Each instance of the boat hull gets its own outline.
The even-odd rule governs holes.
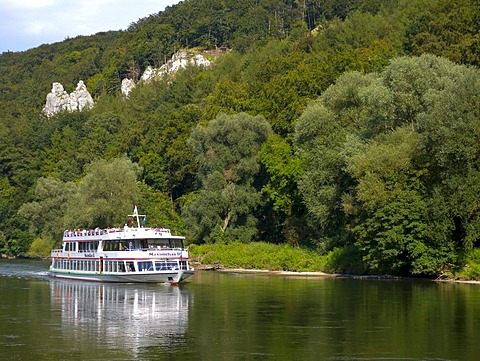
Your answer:
[[[56,278],[79,280],[83,281],[102,282],[129,283],[168,283],[176,285],[193,275],[194,271],[192,270],[186,270],[170,272],[144,272],[118,273],[117,274],[111,273],[99,273],[77,272],[71,271],[67,272],[62,270],[50,270],[49,275]]]

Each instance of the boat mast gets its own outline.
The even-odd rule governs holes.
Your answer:
[[[143,218],[144,221],[146,217],[146,215],[140,215],[139,216],[137,207],[135,204],[133,214],[131,215],[127,215],[130,217],[134,217],[136,219],[137,223],[137,227],[140,228],[141,228],[140,221],[140,217],[144,217]]]

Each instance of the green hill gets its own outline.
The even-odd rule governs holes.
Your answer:
[[[192,243],[263,242],[301,246],[332,257],[330,269],[341,272],[359,264],[359,272],[434,276],[463,265],[478,245],[480,212],[476,198],[480,187],[478,71],[480,47],[478,0],[323,1],[271,0],[267,1],[187,0],[132,24],[128,29],[78,37],[22,52],[8,52],[0,55],[0,140],[0,253],[13,256],[26,254],[34,241],[58,242],[63,228],[123,224],[134,203],[138,203],[151,225],[161,225],[185,232]],[[157,81],[138,84],[127,99],[119,92],[123,78],[138,79],[148,66],[159,67],[180,49],[194,50],[211,58],[211,67],[188,67]],[[60,82],[70,93],[81,79],[97,103],[93,109],[46,118],[40,113],[53,82]]]

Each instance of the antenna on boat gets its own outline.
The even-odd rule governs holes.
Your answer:
[[[136,218],[138,228],[141,228],[140,221],[140,217],[143,217],[142,224],[145,221],[146,217],[146,215],[140,215],[139,216],[137,207],[135,204],[133,214],[127,216]]]

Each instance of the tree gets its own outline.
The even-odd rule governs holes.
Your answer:
[[[478,195],[480,191],[480,129],[479,125],[480,113],[480,97],[477,90],[480,85],[480,71],[476,68],[469,68],[448,62],[448,72],[443,70],[444,80],[441,88],[433,89],[425,95],[425,102],[427,110],[418,116],[418,126],[422,139],[422,148],[428,156],[430,176],[429,183],[434,191],[440,194],[439,200],[442,207],[446,203],[448,211],[440,218],[444,224],[443,228],[451,234],[456,247],[464,252],[469,252],[477,245],[480,238],[480,208],[478,204]]]
[[[65,217],[65,226],[72,228],[85,228],[115,226],[121,226],[126,219],[126,215],[133,209],[132,206],[136,203],[138,188],[137,181],[137,177],[140,172],[140,168],[126,157],[122,157],[106,161],[102,159],[92,162],[87,168],[87,173],[81,180],[78,186],[78,190],[74,196],[69,200]]]
[[[418,167],[417,161],[420,151],[419,146],[420,138],[419,134],[407,126],[396,128],[392,133],[382,134],[361,147],[356,147],[357,152],[350,152],[347,158],[347,169],[357,184],[350,194],[344,196],[344,211],[354,216],[352,229],[356,244],[362,252],[365,265],[370,272],[396,274],[422,274],[435,275],[441,272],[444,264],[451,260],[451,242],[445,242],[430,230],[432,226],[429,217],[428,199],[425,195],[425,170]]]
[[[480,64],[479,49],[480,42],[478,18],[480,12],[478,2],[470,0],[461,0],[453,2],[442,0],[427,5],[418,12],[413,15],[412,20],[407,28],[407,36],[406,49],[414,55],[419,55],[427,53],[433,54],[447,58],[451,61],[478,66]]]
[[[114,147],[115,137],[119,129],[120,121],[116,115],[108,112],[90,116],[85,122],[82,127],[82,132],[84,135],[80,147],[81,154],[85,157],[85,163],[88,163],[96,159],[103,158],[109,158],[115,155],[116,147]]]
[[[478,123],[480,104],[477,90],[480,75],[478,70],[456,65],[444,59],[429,55],[416,58],[397,58],[380,74],[363,75],[358,73],[346,73],[305,111],[296,126],[296,145],[304,171],[299,183],[307,207],[318,226],[320,237],[340,240],[343,247],[356,246],[369,272],[380,273],[437,275],[447,266],[457,261],[455,249],[467,252],[473,248],[480,236],[478,232],[480,214],[476,195],[480,190],[479,180],[480,139]]]
[[[23,204],[18,211],[19,216],[28,220],[30,233],[35,236],[51,242],[61,240],[61,236],[63,229],[64,218],[68,202],[75,193],[77,189],[75,183],[71,182],[65,183],[55,178],[40,178],[37,182],[35,189],[35,200],[31,202]]]
[[[323,95],[306,109],[298,121],[296,127],[295,140],[296,152],[302,162],[302,176],[299,180],[298,186],[303,195],[303,200],[311,217],[311,227],[318,230],[318,242],[321,247],[328,250],[337,245],[343,246],[347,242],[349,235],[346,218],[342,208],[342,196],[353,185],[351,176],[345,171],[344,149],[348,134],[359,132],[366,137],[371,136],[373,130],[369,131],[368,119],[383,123],[381,129],[388,128],[391,115],[389,111],[391,98],[386,90],[374,75],[365,75],[355,72],[345,74],[338,79],[336,84],[325,91]]]
[[[144,183],[140,183],[139,187],[138,204],[142,213],[146,215],[146,225],[151,226],[158,226],[171,229],[173,233],[180,234],[184,234],[185,228],[182,218],[176,211],[174,202],[170,198],[168,194],[154,189]]]
[[[263,186],[262,191],[273,204],[274,209],[283,212],[286,216],[291,216],[295,206],[298,206],[299,199],[299,195],[297,187],[297,182],[301,175],[301,171],[299,159],[293,153],[293,149],[283,138],[276,134],[272,133],[262,147],[260,154],[261,163],[265,166],[269,179],[268,183]]]
[[[184,209],[185,223],[196,240],[210,242],[225,240],[240,240],[246,242],[250,241],[256,233],[256,220],[252,213],[260,201],[260,194],[253,186],[255,176],[260,168],[258,153],[262,144],[271,132],[270,127],[264,118],[260,116],[251,116],[244,113],[233,115],[220,114],[206,126],[197,126],[193,131],[188,143],[192,148],[198,162],[198,170],[197,177],[200,184],[200,190],[189,200]]]
[[[305,218],[306,210],[302,202],[302,197],[297,185],[301,175],[301,167],[300,160],[294,153],[293,147],[284,139],[277,134],[272,133],[262,147],[260,153],[260,160],[265,170],[265,174],[261,191],[266,198],[265,204],[261,210],[262,220],[261,225],[259,229],[262,234],[262,240],[279,243],[286,241],[293,245],[308,244],[308,240],[307,235],[308,229]]]

